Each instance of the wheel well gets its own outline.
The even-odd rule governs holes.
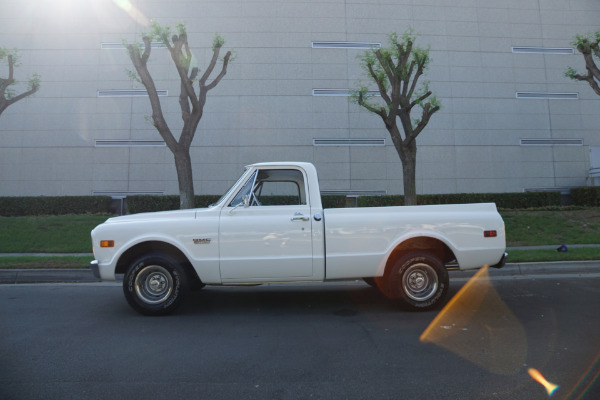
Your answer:
[[[185,270],[190,281],[190,288],[193,289],[201,288],[203,284],[200,279],[195,270],[183,252],[173,245],[164,242],[156,241],[148,241],[135,245],[122,254],[117,263],[115,273],[118,274],[125,274],[133,261],[144,254],[151,253],[161,253],[169,256],[179,263]]]
[[[393,250],[388,259],[386,265],[386,274],[393,264],[398,258],[407,253],[413,251],[424,251],[429,252],[436,256],[444,265],[456,259],[455,256],[451,249],[444,243],[438,239],[427,237],[417,237],[404,241]]]

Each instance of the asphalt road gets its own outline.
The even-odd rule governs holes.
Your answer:
[[[174,315],[156,318],[139,316],[125,303],[120,286],[112,284],[42,284],[0,285],[0,399],[7,399],[413,399],[548,399],[546,388],[531,378],[528,368],[535,368],[550,382],[560,385],[551,399],[600,399],[600,294],[600,273],[577,277],[558,275],[481,279],[465,285],[466,280],[453,280],[450,293],[454,298],[442,312],[413,313],[399,310],[362,282],[238,288],[210,288],[190,295]]]

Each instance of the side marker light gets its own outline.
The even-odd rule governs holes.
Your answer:
[[[486,230],[488,231],[484,231],[484,237],[487,238],[497,237],[497,231],[495,230]]]
[[[110,248],[114,247],[114,240],[101,240],[100,243],[100,247],[103,248]]]

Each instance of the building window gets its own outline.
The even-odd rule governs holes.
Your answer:
[[[122,50],[126,49],[126,45],[123,43],[111,42],[107,42],[109,43],[101,43],[101,49],[106,50]],[[167,48],[167,47],[164,43],[160,42],[151,42],[151,48]],[[137,45],[141,46],[142,48],[144,47],[144,43],[138,43]]]
[[[567,55],[574,54],[574,48],[560,48],[538,47],[512,47],[512,52],[519,54],[560,54]]]
[[[357,42],[335,41],[312,41],[312,48],[345,49],[374,49],[381,48],[381,43]]]
[[[147,90],[141,89],[115,89],[113,90],[98,90],[97,97],[143,97],[148,96]],[[158,96],[163,97],[168,96],[168,90],[157,90]]]
[[[386,146],[386,140],[382,138],[381,139],[357,138],[343,138],[339,139],[333,138],[317,138],[313,139],[313,146]]]
[[[544,139],[520,139],[520,146],[552,146],[556,145],[565,146],[583,146],[583,139],[551,139],[548,138]]]
[[[131,140],[123,139],[125,140],[113,139],[95,139],[95,147],[165,147],[166,143],[162,140]]]
[[[556,93],[548,92],[516,92],[516,99],[546,99],[569,100],[575,100],[579,99],[579,93],[560,93],[554,92]]]
[[[352,94],[352,90],[348,89],[313,89],[312,93],[314,97],[315,96],[343,96],[347,97]],[[376,96],[380,95],[379,90],[370,90],[366,93],[371,96]]]

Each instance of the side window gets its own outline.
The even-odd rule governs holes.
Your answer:
[[[306,193],[304,177],[301,171],[293,169],[274,169],[270,170],[260,170],[257,177],[254,190],[254,194],[260,205],[269,206],[296,205],[302,205],[306,204]]]
[[[273,206],[296,205],[306,205],[306,190],[304,176],[301,171],[293,169],[271,169],[267,170],[259,170],[253,173],[236,195],[229,205],[230,207],[243,206],[246,204],[250,206]]]

